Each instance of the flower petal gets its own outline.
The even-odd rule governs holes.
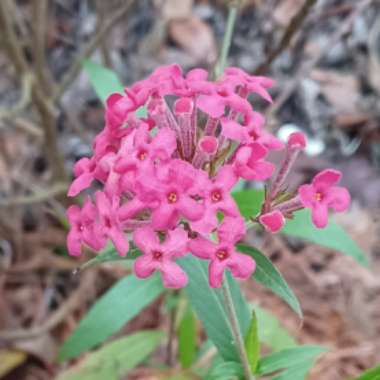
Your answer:
[[[188,239],[188,235],[186,231],[181,227],[179,227],[174,230],[169,231],[166,238],[165,242],[161,246],[165,253],[165,257],[180,257],[186,254],[187,248]]]
[[[152,228],[150,226],[146,226],[138,229],[134,231],[133,236],[133,240],[135,244],[141,251],[145,253],[149,253],[154,250],[159,248],[160,244],[159,238]]]
[[[151,255],[146,254],[141,256],[137,258],[136,259],[134,263],[134,272],[138,278],[146,278],[153,274],[157,268],[157,262],[153,259]]]
[[[317,174],[314,178],[312,182],[317,191],[321,191],[323,192],[327,190],[329,188],[337,183],[338,183],[342,176],[341,172],[333,169],[326,169],[321,172]]]
[[[202,259],[209,259],[213,257],[215,251],[217,246],[214,243],[207,239],[203,237],[199,236],[198,238],[192,239],[188,242],[188,248],[192,254]]]
[[[322,203],[316,203],[312,209],[312,221],[314,225],[318,228],[325,228],[328,222],[328,208],[326,204]]]
[[[223,280],[224,272],[226,264],[225,261],[221,261],[217,259],[214,260],[209,263],[209,283],[210,287],[215,288],[219,288],[221,285]]]
[[[256,264],[253,258],[247,255],[235,252],[227,261],[227,266],[230,270],[233,276],[239,279],[248,279],[252,274],[256,268]]]
[[[326,201],[329,207],[331,207],[334,211],[338,212],[342,212],[347,210],[350,204],[351,198],[349,193],[347,189],[343,187],[334,186],[329,189],[329,190],[326,196]]]
[[[169,260],[165,260],[162,264],[160,268],[162,276],[164,286],[167,288],[172,288],[177,289],[186,286],[188,280],[187,275],[179,265]]]

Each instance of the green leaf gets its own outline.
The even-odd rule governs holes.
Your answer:
[[[285,370],[276,376],[271,379],[273,380],[304,380],[308,373],[311,369],[314,363],[312,360],[308,360],[304,362],[303,362]]]
[[[178,329],[178,345],[179,357],[182,368],[185,369],[189,368],[193,363],[196,356],[197,342],[197,322],[194,314],[191,308],[188,306],[180,322]]]
[[[101,297],[82,320],[71,336],[69,337],[61,348],[59,355],[60,360],[66,360],[75,357],[81,353],[86,351],[101,343],[107,338],[117,331],[135,316],[146,306],[152,302],[164,290],[159,276],[155,275],[147,279],[142,280],[138,279],[134,276],[130,275],[120,280],[108,291]]]
[[[310,210],[304,209],[295,213],[293,219],[286,222],[283,232],[289,235],[306,239],[314,243],[328,248],[332,248],[354,258],[359,263],[364,266],[369,266],[369,260],[365,253],[360,249],[356,243],[345,231],[330,218],[328,226],[323,229],[318,229],[312,224],[311,219]]]
[[[358,377],[354,379],[356,380],[380,380],[380,365],[377,366],[366,371]]]
[[[243,190],[232,194],[239,208],[242,215],[247,219],[253,216],[255,216],[261,211],[261,207],[264,200],[264,191],[256,189],[249,189],[247,190]]]
[[[282,350],[286,348],[295,347],[297,344],[295,340],[286,329],[282,326],[278,320],[273,314],[266,310],[256,305],[255,304],[254,308],[258,323],[260,327],[258,331],[260,342],[261,342],[268,346],[274,351],[278,351]]]
[[[189,255],[184,258],[179,260],[180,265],[182,266],[189,276],[189,282],[185,290],[190,302],[203,325],[209,339],[214,343],[222,357],[228,361],[239,361],[239,357],[235,345],[229,322],[224,304],[224,300],[222,290],[210,288],[208,281],[207,263]],[[245,337],[248,330],[250,322],[250,312],[247,304],[242,294],[239,286],[229,273],[226,273],[226,278],[231,292],[240,326],[241,330]]]
[[[124,376],[132,369],[145,360],[147,356],[153,352],[163,338],[164,334],[158,331],[142,331],[119,339],[112,342],[100,349],[92,353],[78,364],[66,371],[57,378],[57,380],[117,380]]]
[[[253,275],[253,278],[262,285],[270,289],[281,298],[302,318],[302,311],[298,300],[279,271],[275,267],[269,259],[265,255],[255,248],[240,244],[236,247],[240,251],[249,254],[256,262],[256,269]]]
[[[109,246],[99,253],[94,257],[83,264],[79,268],[79,270],[83,270],[98,265],[108,262],[124,261],[134,259],[141,255],[141,251],[135,247],[131,245],[129,250],[126,256],[122,257],[120,255],[116,250],[113,245],[114,244],[109,244]]]
[[[115,93],[124,93],[124,87],[115,72],[109,69],[90,60],[86,60],[83,62],[83,66],[97,95],[104,104],[110,94]]]
[[[325,247],[334,249],[354,258],[358,262],[362,265],[367,266],[369,265],[368,257],[358,246],[354,240],[345,232],[343,228],[336,224],[331,217],[328,225],[325,229],[319,229],[314,226],[311,221],[310,210],[305,209],[294,213],[294,218],[291,220],[287,220],[285,228],[280,232],[306,240]],[[234,193],[233,195],[243,216],[248,219],[250,217],[255,216],[260,212],[262,203],[264,199],[264,191],[255,189],[250,189]]]
[[[104,104],[109,95],[113,93],[117,93],[124,94],[124,87],[120,80],[115,72],[109,69],[90,60],[85,60],[82,64],[85,70],[89,77],[91,83],[97,95]],[[147,116],[147,110],[145,106],[142,106],[136,110],[136,115],[139,119]]]
[[[273,353],[264,357],[260,359],[257,371],[258,375],[265,375],[284,369],[291,368],[295,366],[301,365],[306,362],[313,360],[319,355],[327,350],[321,346],[305,345],[287,349],[277,352]]]
[[[258,329],[257,318],[255,312],[253,312],[250,326],[247,334],[245,340],[245,346],[252,373],[255,373],[259,361],[260,355],[260,343],[258,333]]]
[[[242,378],[244,374],[243,369],[240,363],[230,361],[228,362],[221,361],[214,366],[207,375],[205,380],[237,380]]]

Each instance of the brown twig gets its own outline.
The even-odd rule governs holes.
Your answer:
[[[42,127],[44,131],[45,143],[45,148],[49,163],[52,171],[53,181],[62,182],[66,178],[63,158],[59,152],[56,125],[56,117],[53,105],[49,99],[48,95],[44,93],[43,86],[40,82],[38,77],[28,63],[24,55],[16,33],[13,27],[12,21],[14,18],[13,9],[10,5],[9,0],[0,0],[0,27],[5,38],[4,44],[7,51],[15,66],[15,68],[20,77],[28,74],[33,76],[32,87],[32,102],[35,106],[40,118]]]
[[[285,87],[281,93],[276,99],[275,103],[269,108],[266,114],[271,118],[278,112],[297,87],[298,83],[304,78],[308,76],[311,71],[320,61],[337,43],[350,29],[356,17],[374,1],[372,0],[363,0],[358,3],[349,16],[342,22],[340,26],[331,37],[325,47],[321,51],[320,53],[310,60],[304,63],[291,81]]]
[[[295,33],[299,30],[312,8],[315,4],[317,0],[305,0],[303,5],[291,20],[284,32],[278,44],[274,49],[270,51],[265,61],[254,72],[257,76],[267,72],[272,62],[287,48],[291,41]]]
[[[58,87],[56,91],[53,96],[54,100],[59,100],[65,92],[69,86],[75,79],[81,71],[82,62],[92,54],[106,35],[110,32],[113,27],[125,17],[131,8],[134,3],[134,0],[129,0],[107,20],[98,28],[98,32],[94,36],[82,50],[78,55],[76,59],[68,71],[63,78],[61,83]]]
[[[35,71],[39,81],[43,87],[45,93],[51,92],[52,83],[53,83],[50,77],[46,63],[46,57],[45,53],[46,45],[46,27],[48,16],[48,0],[33,0],[32,16],[33,16],[32,24],[33,30],[33,52]]]
[[[42,189],[35,193],[31,195],[24,196],[20,196],[11,198],[0,199],[0,208],[5,207],[25,205],[42,202],[63,194],[67,192],[68,187],[68,183],[56,183],[51,187],[47,189]]]
[[[92,270],[93,271],[86,271],[83,275],[78,289],[74,292],[71,295],[66,302],[65,302],[54,312],[50,316],[42,325],[33,327],[29,329],[21,329],[6,331],[0,331],[0,341],[7,341],[27,339],[36,337],[46,333],[62,323],[67,316],[69,314],[82,304],[86,298],[93,290],[93,283],[96,276],[96,271]]]

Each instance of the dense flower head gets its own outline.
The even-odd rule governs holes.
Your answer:
[[[341,212],[349,206],[348,191],[335,185],[340,178],[340,173],[331,169],[317,175],[311,185],[302,185],[297,192],[286,192],[284,185],[288,173],[296,157],[306,145],[306,138],[300,133],[290,136],[287,146],[264,129],[265,118],[252,108],[249,97],[252,92],[272,103],[268,90],[274,83],[269,78],[252,76],[237,68],[227,68],[218,81],[208,81],[208,72],[202,69],[194,69],[185,74],[177,64],[158,68],[149,77],[126,88],[124,94],[111,94],[106,102],[105,127],[95,139],[92,157],[79,159],[74,168],[74,178],[68,194],[73,197],[96,183],[102,187],[94,193],[93,200],[87,197],[82,208],[71,206],[67,213],[71,227],[68,237],[68,248],[71,255],[80,255],[82,243],[99,252],[110,239],[121,256],[127,255],[130,245],[130,237],[142,253],[134,263],[135,274],[142,279],[160,271],[165,287],[180,288],[187,284],[187,276],[176,261],[187,253],[209,261],[209,281],[211,287],[220,287],[226,269],[237,279],[249,278],[255,269],[255,262],[251,257],[236,251],[235,244],[243,238],[246,231],[245,222],[232,195],[233,188],[239,179],[251,181],[264,181],[272,178],[277,169],[267,158],[271,150],[286,149],[285,158],[269,187],[260,214],[251,216],[251,221],[259,223],[271,232],[278,232],[295,210],[306,207],[312,209],[312,221],[318,228],[326,225],[328,208]],[[140,107],[145,107],[146,115],[139,118]]]

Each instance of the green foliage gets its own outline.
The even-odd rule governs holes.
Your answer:
[[[231,361],[221,361],[212,367],[212,368],[204,380],[240,380],[243,376],[243,369],[240,363],[235,362]]]
[[[106,100],[112,93],[117,93],[124,94],[124,87],[120,80],[114,71],[111,70],[90,60],[85,60],[82,64],[84,68],[97,95],[104,104]],[[136,117],[146,117],[147,112],[145,107],[140,107],[136,112]]]
[[[117,262],[129,260],[134,259],[141,255],[141,251],[131,245],[129,251],[125,257],[121,257],[114,247],[111,242],[104,250],[99,253],[94,257],[83,264],[81,266],[79,269],[82,270],[104,263],[109,262]]]
[[[380,365],[377,365],[377,366],[370,369],[366,371],[358,377],[354,379],[356,380],[380,380]]]
[[[236,248],[241,252],[248,253],[256,262],[256,269],[252,277],[258,282],[271,290],[281,298],[302,318],[302,311],[298,300],[279,271],[275,267],[269,259],[265,255],[255,248],[246,245],[240,244]]]
[[[148,279],[141,280],[131,275],[120,280],[96,302],[85,317],[81,321],[71,336],[69,337],[61,348],[59,355],[60,360],[66,360],[75,357],[81,353],[86,351],[101,343],[107,338],[117,331],[162,293],[163,287],[159,276],[153,276]]]
[[[115,72],[90,60],[86,60],[83,62],[83,66],[97,95],[104,104],[107,98],[107,97],[113,93],[124,93],[124,87]]]
[[[293,220],[287,220],[286,224],[282,232],[286,234],[307,240],[325,247],[334,249],[354,258],[358,262],[362,265],[368,266],[368,259],[365,254],[345,231],[330,218],[328,226],[323,229],[318,229],[312,224],[309,210],[302,210],[295,213]],[[260,211],[260,208],[264,198],[264,192],[260,190],[251,189],[238,192],[233,194],[243,216],[246,218],[257,215]]]
[[[185,369],[189,368],[193,363],[196,356],[197,344],[197,322],[193,311],[189,305],[185,311],[181,319],[178,329],[178,345],[179,357],[182,368]]]
[[[259,328],[258,331],[260,342],[270,347],[272,351],[279,351],[288,348],[295,347],[297,344],[295,340],[289,333],[280,323],[274,315],[268,311],[256,305],[255,304],[254,308],[258,323]]]
[[[304,345],[279,351],[266,356],[260,359],[256,374],[263,375],[267,375],[283,371],[271,379],[274,380],[303,380],[313,364],[313,363],[317,356],[326,351],[326,349],[320,346]]]
[[[255,312],[253,312],[250,326],[247,334],[245,340],[245,347],[247,355],[250,365],[252,373],[255,373],[259,362],[260,354],[260,344],[258,332],[258,327],[257,318]]]
[[[102,348],[90,354],[77,365],[71,368],[60,375],[56,380],[117,380],[126,375],[131,370],[147,358],[155,349],[163,338],[164,334],[158,331],[142,331],[113,341]]]
[[[223,294],[221,289],[213,289],[209,287],[208,282],[207,263],[192,256],[188,256],[179,260],[180,265],[182,266],[189,276],[189,283],[185,291],[196,313],[201,321],[209,339],[214,343],[223,359],[227,361],[238,361],[239,357],[234,344],[229,322],[224,304]],[[241,330],[245,336],[248,330],[250,322],[250,314],[248,306],[244,299],[239,286],[233,278],[227,272],[226,277],[234,302],[235,307]]]

